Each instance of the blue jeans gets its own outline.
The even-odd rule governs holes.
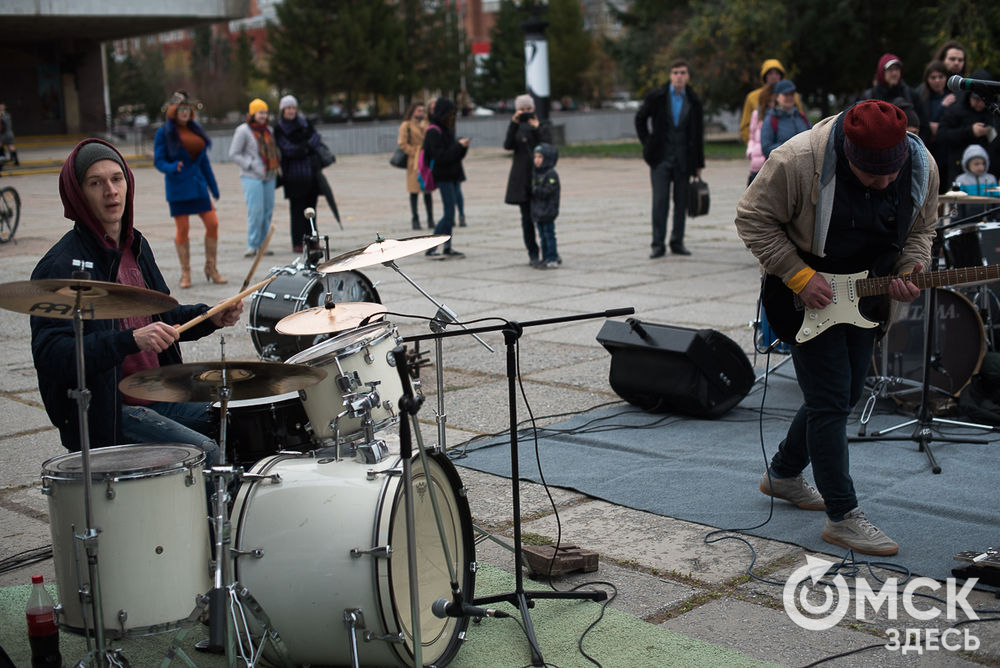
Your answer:
[[[186,402],[171,403],[165,402],[154,402],[151,406],[122,405],[122,430],[127,443],[176,443],[192,445],[200,448],[206,455],[205,470],[217,464],[219,456],[219,446],[209,434],[214,434],[217,430],[216,412],[209,403]]]
[[[455,216],[455,209],[457,198],[458,182],[438,182],[437,187],[441,196],[443,208],[443,216],[437,223],[434,229],[434,235],[451,235],[454,226]],[[449,239],[444,245],[445,250],[451,250],[451,240]]]
[[[557,250],[556,244],[555,225],[554,220],[548,221],[538,221],[536,224],[539,236],[543,261],[555,261],[560,259]]]
[[[665,160],[650,169],[650,174],[652,189],[652,240],[651,247],[655,250],[665,249],[666,224],[670,203],[670,188],[673,183],[673,201],[674,207],[673,224],[669,242],[671,246],[682,244],[685,230],[689,177],[685,170],[671,166],[670,161]]]
[[[464,217],[464,199],[461,188],[461,182],[455,182],[456,192],[456,203],[458,211],[459,216]]]
[[[811,460],[816,487],[824,499],[828,516],[835,521],[843,519],[844,514],[859,506],[849,468],[849,456],[846,430],[848,416],[863,392],[865,378],[870,365],[876,330],[859,328],[852,325],[837,325],[812,341],[791,348],[791,355],[804,402],[793,419],[787,433],[771,463],[772,472],[781,477],[793,477],[801,473]]]
[[[274,208],[276,179],[262,180],[250,177],[241,176],[241,182],[245,198],[247,209],[248,248],[256,250],[262,247],[268,231]]]

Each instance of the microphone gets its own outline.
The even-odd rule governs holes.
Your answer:
[[[994,81],[973,79],[960,77],[959,75],[952,75],[947,82],[947,86],[950,91],[957,93],[964,91],[970,91],[985,97],[991,97],[1000,94],[1000,82]]]
[[[476,607],[463,603],[457,604],[444,598],[439,598],[432,604],[432,613],[439,618],[483,617],[504,618],[511,617],[508,613],[497,610]]]

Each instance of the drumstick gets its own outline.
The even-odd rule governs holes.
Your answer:
[[[237,295],[218,304],[207,311],[183,324],[175,326],[179,334],[224,310],[253,293],[262,288],[277,278],[276,274],[255,285],[242,291]]]
[[[242,285],[241,290],[245,290],[253,276],[259,264],[261,259],[264,254],[275,231],[274,225],[272,224],[269,229],[269,231],[263,244],[258,250],[252,265]]]

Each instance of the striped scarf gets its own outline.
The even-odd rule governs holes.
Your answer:
[[[259,152],[268,171],[276,170],[280,163],[279,155],[277,146],[269,127],[266,123],[260,125],[252,123],[248,123],[258,143]]]

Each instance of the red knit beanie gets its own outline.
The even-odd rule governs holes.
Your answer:
[[[874,175],[885,175],[900,171],[909,155],[909,142],[906,134],[907,122],[906,114],[899,108],[887,102],[879,100],[866,100],[855,105],[845,113],[843,124],[845,154],[849,161],[862,171]]]

